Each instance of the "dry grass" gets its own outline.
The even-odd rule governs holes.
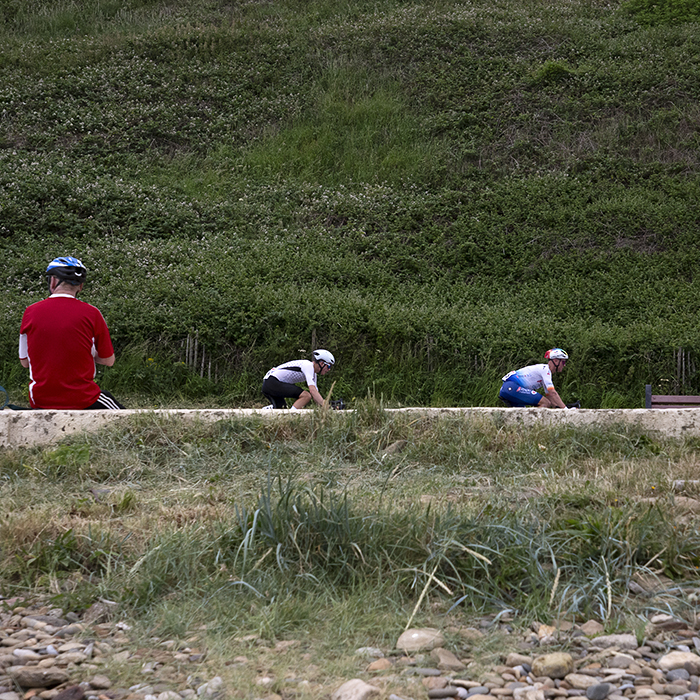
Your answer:
[[[506,608],[514,610],[514,625],[598,617],[613,628],[658,604],[688,615],[692,607],[680,590],[691,590],[698,561],[698,509],[693,482],[700,456],[697,440],[664,440],[621,428],[606,431],[553,428],[519,429],[457,415],[419,418],[368,409],[351,414],[323,414],[308,421],[270,422],[249,418],[186,427],[166,419],[146,419],[49,448],[4,452],[0,459],[0,547],[4,553],[0,574],[4,592],[41,591],[65,608],[83,609],[100,597],[120,602],[120,610],[135,622],[131,643],[152,649],[172,638],[206,652],[201,675],[221,674],[230,686],[252,690],[262,677],[272,678],[266,693],[295,687],[302,696],[318,697],[330,681],[359,673],[367,662],[352,655],[359,646],[391,647],[416,608],[413,624],[463,627]],[[669,577],[677,591],[645,600],[630,598],[626,581],[638,574]],[[453,647],[477,665],[490,663],[489,641]],[[107,669],[124,682],[143,681],[133,666]],[[401,689],[409,697],[415,690],[407,679]],[[276,644],[296,640],[284,653]]]

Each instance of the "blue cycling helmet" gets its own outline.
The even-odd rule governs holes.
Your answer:
[[[47,277],[55,277],[61,281],[74,285],[78,285],[86,281],[87,271],[81,261],[74,257],[70,256],[56,258],[49,263],[45,273]]]

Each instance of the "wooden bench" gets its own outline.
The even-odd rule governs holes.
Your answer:
[[[675,408],[700,408],[700,396],[663,395],[658,395],[652,394],[652,385],[645,385],[645,408],[650,409]]]

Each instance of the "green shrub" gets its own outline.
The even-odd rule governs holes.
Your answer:
[[[647,25],[676,24],[700,21],[700,0],[627,0],[622,6],[641,23]]]

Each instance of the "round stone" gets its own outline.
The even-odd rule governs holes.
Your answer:
[[[604,700],[609,694],[612,689],[612,685],[608,683],[600,683],[593,685],[589,686],[586,690],[586,697],[590,700]]]
[[[678,680],[690,680],[690,673],[684,668],[678,668],[670,670],[666,673],[666,677],[669,682],[674,682]]]
[[[423,651],[429,651],[444,644],[444,638],[442,634],[439,630],[432,628],[417,628],[407,630],[397,639],[396,648],[408,653]]]

